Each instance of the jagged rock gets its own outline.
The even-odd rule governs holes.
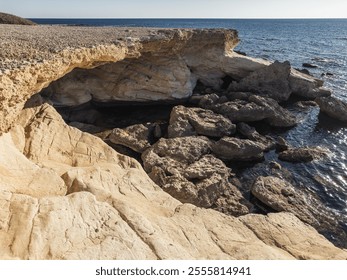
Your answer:
[[[272,176],[265,177],[260,176],[256,180],[253,185],[251,191],[253,195],[263,203],[272,208],[273,210],[291,212],[303,221],[316,226],[319,224],[315,216],[315,211],[309,207],[305,199],[305,195],[297,190],[288,182]]]
[[[225,102],[227,103],[217,104],[210,108],[214,111],[227,117],[233,122],[249,122],[262,120],[268,118],[272,115],[272,110],[269,108],[261,105],[255,104],[257,103],[241,100],[234,100],[236,101]]]
[[[213,137],[221,137],[233,134],[235,133],[236,127],[231,121],[222,116],[211,111],[198,108],[187,108],[183,106],[177,106],[173,108],[170,117],[170,124],[168,128],[168,135],[170,138],[197,135],[201,135]]]
[[[234,99],[236,100],[223,103],[220,102],[220,97],[215,94],[207,95],[200,100],[199,106],[223,115],[229,118],[233,122],[248,122],[264,120],[274,127],[291,127],[297,124],[296,118],[289,111],[282,107],[273,99],[254,95],[242,94],[236,94],[243,98],[247,98],[246,100]],[[231,96],[231,93],[227,94]]]
[[[318,98],[314,101],[319,105],[321,112],[322,112],[335,119],[339,120],[343,122],[347,122],[347,103],[340,100],[332,96],[328,97],[324,97]]]
[[[141,124],[136,124],[138,125],[133,125],[123,129],[119,128],[113,129],[108,138],[112,143],[122,145],[127,147],[139,153],[141,153],[151,146],[150,141],[154,129],[154,125],[150,124],[145,125]]]
[[[225,95],[228,99],[230,101],[241,100],[245,100],[247,101],[250,96],[253,95],[252,93],[248,92],[235,92],[231,91],[226,93],[225,94]]]
[[[195,204],[201,207],[212,208],[222,211],[226,213],[239,216],[248,213],[247,203],[237,188],[229,182],[229,178],[234,176],[222,161],[209,154],[211,151],[211,143],[207,138],[191,136],[192,137],[185,137],[166,139],[161,139],[142,154],[142,158],[145,168],[152,180],[173,196],[182,202]]]
[[[319,105],[314,101],[309,100],[307,101],[300,101],[294,104],[296,105],[296,106],[300,108],[305,109],[309,107],[315,107]]]
[[[255,71],[250,74],[237,83],[232,83],[229,88],[230,90],[237,91],[246,91],[255,93],[270,97],[278,101],[284,101],[288,99],[292,91],[291,90],[289,82],[289,78],[291,71],[290,63],[287,61],[282,63],[275,61],[274,63],[268,66],[261,69]]]
[[[264,146],[256,142],[249,140],[240,139],[231,137],[224,137],[212,145],[212,150],[215,155],[219,158],[226,160],[246,161],[253,160],[258,160],[263,158]]]
[[[276,143],[276,151],[278,152],[282,152],[288,150],[290,146],[286,140],[282,137],[278,137]]]
[[[258,133],[255,128],[254,128],[250,126],[245,123],[239,123],[237,126],[237,128],[238,132],[250,140],[254,141],[264,146],[264,148],[263,146],[264,151],[268,151],[275,147],[275,140],[268,136],[264,136]]]
[[[317,147],[314,148],[310,147],[303,147],[299,148],[290,148],[286,150],[279,153],[279,159],[283,161],[294,162],[296,163],[301,162],[307,162],[320,159],[327,156],[328,155],[328,151],[324,149]]]
[[[265,120],[272,126],[277,127],[291,127],[296,125],[297,121],[294,115],[293,115],[287,110],[282,107],[274,100],[270,98],[266,98],[258,96],[252,95],[249,99],[249,101],[256,103],[258,105],[262,106],[271,110],[272,112],[271,116]]]

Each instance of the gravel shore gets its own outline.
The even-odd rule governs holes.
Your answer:
[[[150,28],[141,28],[97,27],[58,26],[45,26],[47,25],[34,26],[4,25],[0,24],[0,73],[6,69],[11,70],[25,65],[34,64],[50,59],[55,54],[70,48],[78,48],[85,47],[90,48],[97,45],[124,44],[138,40],[142,41],[158,39],[158,37],[165,36],[165,30]]]

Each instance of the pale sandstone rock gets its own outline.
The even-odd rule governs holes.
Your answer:
[[[299,221],[293,214],[283,213],[279,213],[275,214],[268,214],[267,216],[259,215],[248,215],[240,218],[247,226],[255,232],[257,236],[263,240],[266,244],[271,245],[278,244],[280,248],[285,250],[296,258],[299,259],[321,259],[323,253],[323,259],[342,259],[345,257],[343,252],[334,248],[331,248],[330,243],[322,235],[318,235],[313,239],[309,238],[307,234],[315,232],[315,229]]]
[[[168,129],[168,136],[171,138],[177,137],[197,135],[201,135],[213,137],[221,137],[230,135],[235,133],[236,127],[230,120],[226,118],[221,115],[214,113],[212,111],[199,108],[187,108],[183,106],[177,106],[172,109],[170,117],[170,123]]]

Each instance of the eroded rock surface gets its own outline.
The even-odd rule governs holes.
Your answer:
[[[239,123],[237,126],[237,128],[238,132],[250,140],[257,142],[259,144],[260,144],[264,146],[263,148],[265,152],[266,151],[270,150],[276,146],[274,139],[268,136],[264,136],[258,133],[255,128],[252,127],[245,123]]]
[[[263,152],[265,149],[264,145],[258,143],[250,140],[240,139],[233,137],[223,137],[222,139],[216,142],[212,146],[212,150],[215,155],[220,158],[226,160],[243,161],[258,160],[263,158]]]
[[[314,148],[310,147],[303,147],[299,148],[290,148],[284,151],[280,152],[278,156],[280,160],[297,163],[300,162],[308,162],[321,159],[327,156],[329,152],[325,149],[317,147]]]
[[[347,103],[343,102],[335,97],[331,96],[329,97],[324,97],[318,98],[315,100],[318,104],[322,112],[335,119],[339,120],[343,122],[347,122]]]
[[[170,124],[168,128],[168,135],[170,138],[187,136],[200,135],[208,136],[213,137],[221,137],[230,135],[235,133],[236,127],[230,120],[224,117],[209,110],[198,108],[187,108],[183,106],[176,106],[171,112],[170,120]]]

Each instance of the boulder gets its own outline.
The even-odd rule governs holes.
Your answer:
[[[210,154],[212,143],[205,137],[189,136],[191,137],[183,137],[167,139],[162,138],[155,144],[144,152],[142,156],[144,167],[153,181],[163,188],[167,192],[184,203],[191,203],[198,206],[206,208],[213,208],[227,214],[238,216],[243,215],[249,212],[246,201],[240,192],[229,180],[233,175],[223,162]]]
[[[274,100],[270,98],[266,98],[254,95],[252,95],[249,99],[250,102],[254,102],[256,104],[260,106],[262,106],[271,110],[271,116],[266,119],[266,122],[275,127],[291,127],[296,125],[297,123],[296,117],[292,114],[286,109],[282,107]]]
[[[150,141],[154,128],[154,125],[150,124],[142,125],[144,124],[136,124],[123,129],[117,128],[113,129],[108,138],[112,143],[122,145],[127,147],[139,153],[141,153],[151,146]]]
[[[313,211],[307,203],[306,199],[304,194],[297,190],[288,182],[272,176],[264,177],[261,176],[256,179],[251,189],[252,194],[263,203],[273,209],[273,210],[281,212],[281,211],[290,212],[297,216],[301,220],[315,226],[319,225],[319,222],[317,220]]]
[[[347,102],[345,102],[336,98],[336,97],[331,96],[329,97],[324,97],[318,98],[314,101],[319,105],[321,112],[322,112],[333,118],[343,122],[347,122]]]
[[[268,66],[255,71],[250,74],[237,83],[232,83],[229,88],[230,90],[237,91],[245,91],[252,92],[256,94],[260,94],[264,96],[270,97],[278,101],[283,101],[287,100],[292,92],[289,82],[289,78],[291,71],[291,67],[288,61],[282,63],[275,61],[274,63]]]
[[[301,147],[299,148],[290,148],[286,150],[279,153],[278,158],[283,161],[294,162],[294,163],[305,162],[309,162],[314,160],[318,160],[328,155],[328,150],[317,147]]]
[[[173,108],[170,117],[170,123],[168,129],[168,134],[169,138],[189,136],[196,135],[202,135],[212,137],[221,137],[233,134],[235,133],[236,127],[230,120],[224,117],[209,110],[198,108],[187,108],[183,106],[177,106]]]
[[[264,146],[264,151],[268,151],[275,147],[275,140],[268,136],[264,136],[258,133],[255,128],[252,127],[245,123],[239,123],[237,126],[237,130],[240,134],[244,136],[250,140],[254,141]]]
[[[258,160],[263,158],[264,145],[258,143],[253,141],[249,140],[240,139],[232,137],[224,137],[212,145],[212,150],[215,155],[219,158],[224,160],[241,161],[245,161]]]

